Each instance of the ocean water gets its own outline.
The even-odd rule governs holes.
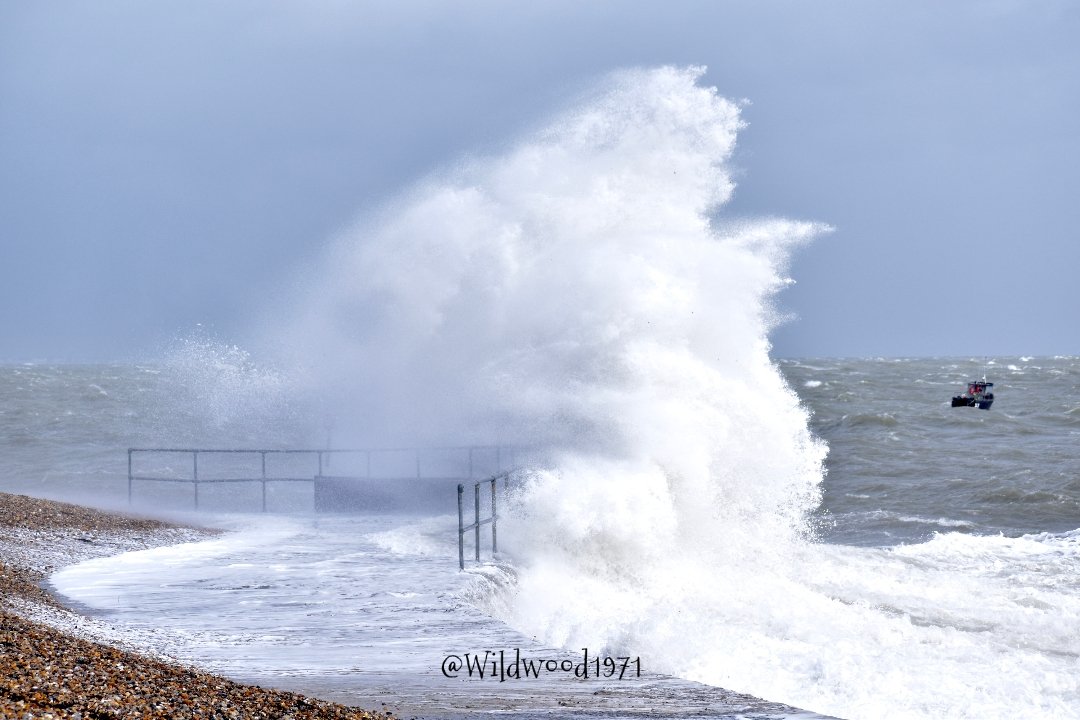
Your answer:
[[[228,535],[203,543],[89,561],[54,575],[52,584],[71,601],[154,647],[218,672],[353,702],[384,701],[434,716],[502,709],[541,712],[560,696],[589,711],[652,708],[678,717],[709,704],[699,688],[656,678],[657,671],[843,717],[1071,717],[1080,699],[1076,675],[1080,646],[1080,460],[1080,358],[949,359],[781,360],[781,373],[810,410],[810,426],[829,446],[821,503],[807,518],[813,534],[779,558],[756,551],[683,574],[691,548],[668,546],[664,578],[634,577],[634,598],[625,598],[615,582],[583,577],[529,556],[530,568],[518,559],[513,519],[500,526],[501,562],[457,570],[455,499],[448,493],[446,515],[315,515],[303,505],[309,486],[271,497],[282,505],[263,515],[255,489],[204,490],[205,512],[190,512],[191,487],[139,490],[136,509],[231,529]],[[173,390],[159,372],[134,366],[8,366],[1,370],[6,490],[126,507],[126,437],[144,441],[145,419]],[[650,677],[613,686],[601,704],[586,683],[467,684],[440,677],[439,664],[448,653],[523,648],[541,656],[581,660],[579,646],[642,658]],[[996,382],[997,400],[990,411],[948,406],[968,378],[984,375]],[[213,501],[251,511],[216,513]],[[612,521],[628,522],[620,507]]]
[[[128,502],[127,447],[279,448],[501,446],[521,449],[500,513],[498,558],[457,571],[456,500],[448,491],[445,513],[313,514],[310,485],[273,485],[263,514],[258,485],[200,487],[198,519],[235,531],[210,542],[92,561],[58,572],[50,581],[61,594],[153,646],[221,672],[343,699],[383,698],[405,712],[445,716],[495,712],[629,716],[780,717],[797,715],[767,700],[843,718],[1068,718],[1080,707],[1080,483],[1077,479],[1080,358],[1018,357],[787,360],[770,357],[768,336],[784,314],[775,307],[791,252],[830,229],[817,222],[728,217],[740,107],[700,84],[701,69],[662,68],[618,73],[500,154],[436,173],[332,241],[299,293],[269,311],[265,329],[243,349],[204,334],[185,335],[151,362],[105,366],[11,366],[0,369],[1,488],[123,507]],[[586,682],[564,676],[498,682],[441,675],[446,655],[514,651],[576,663],[599,657],[640,659],[642,677]],[[191,485],[139,482],[133,500],[143,510],[191,518]],[[950,408],[948,399],[983,374],[997,385],[993,409]],[[186,473],[190,459],[178,454],[155,471]],[[719,687],[764,699],[734,699]]]

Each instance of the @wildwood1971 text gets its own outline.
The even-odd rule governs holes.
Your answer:
[[[442,674],[448,678],[462,678],[491,679],[500,681],[535,678],[545,675],[561,674],[570,675],[584,680],[592,678],[621,680],[642,675],[640,657],[590,656],[588,649],[583,647],[584,658],[579,662],[569,659],[555,659],[523,657],[519,648],[511,652],[505,650],[457,655],[449,655],[444,658],[441,665]]]

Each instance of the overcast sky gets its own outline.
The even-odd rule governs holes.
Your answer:
[[[854,1],[462,2],[152,2],[0,2],[0,361],[89,361],[141,357],[200,322],[224,339],[240,341],[266,306],[334,234],[426,173],[465,155],[495,152],[563,107],[580,90],[615,68],[668,64],[709,66],[704,80],[729,98],[750,100],[734,161],[739,170],[735,199],[724,212],[826,222],[837,230],[797,252],[789,271],[798,283],[780,296],[782,308],[799,316],[772,336],[777,357],[1053,354],[1080,354],[1076,270],[1080,261],[1080,5],[1072,0]]]

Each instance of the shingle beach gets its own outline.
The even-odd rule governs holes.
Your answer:
[[[366,720],[392,718],[391,711],[374,712],[313,699],[298,694],[242,684],[102,640],[104,633],[97,622],[66,609],[40,585],[54,569],[88,558],[197,539],[214,531],[178,527],[164,522],[103,512],[70,504],[0,493],[0,718],[36,719],[41,718],[266,718]]]

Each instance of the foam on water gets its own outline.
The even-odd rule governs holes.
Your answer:
[[[528,658],[581,663],[580,650],[568,651],[538,642],[475,610],[475,576],[494,579],[495,567],[486,565],[458,574],[454,561],[453,517],[271,516],[202,517],[234,528],[226,538],[93,560],[61,570],[50,579],[56,590],[119,627],[119,635],[146,647],[235,678],[365,706],[383,702],[411,717],[462,718],[489,712],[520,719],[549,717],[553,706],[576,708],[579,717],[733,717],[750,710],[759,718],[809,717],[804,713],[659,675],[647,668],[626,683],[594,677],[585,683],[564,672],[510,682],[475,677],[443,677],[440,661],[448,655],[505,651]]]
[[[49,580],[60,593],[135,629],[155,626],[163,630],[157,637],[160,649],[219,672],[277,683],[288,677],[348,675],[353,684],[358,667],[367,674],[411,676],[438,668],[438,659],[481,622],[483,617],[466,611],[447,595],[465,580],[447,572],[451,541],[444,532],[442,552],[423,561],[428,552],[413,553],[409,563],[387,560],[386,538],[410,535],[429,548],[437,541],[399,518],[274,516],[202,517],[234,530],[221,538],[91,560],[56,572]],[[422,636],[413,635],[417,624],[428,628]]]

